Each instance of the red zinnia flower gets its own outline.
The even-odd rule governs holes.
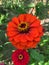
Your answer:
[[[24,50],[15,50],[17,51],[13,52],[12,56],[12,60],[14,64],[15,65],[24,65],[28,64],[29,60],[29,56],[28,52],[27,52]]]
[[[16,48],[20,49],[24,49],[35,48],[40,40],[40,39],[43,34],[43,29],[40,23],[40,20],[36,18],[37,17],[30,14],[22,14],[17,17],[12,18],[12,19],[8,24],[7,31],[7,35],[9,38],[9,39]]]

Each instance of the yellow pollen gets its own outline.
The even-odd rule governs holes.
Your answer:
[[[18,26],[18,30],[21,32],[27,31],[27,30],[29,26],[27,22],[21,22]]]
[[[21,54],[18,56],[19,60],[22,60],[23,59],[23,55]]]

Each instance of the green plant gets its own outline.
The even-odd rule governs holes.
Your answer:
[[[46,14],[45,9],[45,4],[44,6],[42,2],[38,2],[40,3],[37,3],[36,8],[36,16],[39,16],[40,19],[43,19],[47,17],[44,15],[46,15],[45,12]]]

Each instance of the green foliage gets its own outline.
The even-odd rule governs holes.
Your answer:
[[[37,51],[33,49],[30,49],[30,56],[37,61],[43,61],[44,60],[44,56]]]
[[[2,60],[10,60],[11,58],[12,50],[16,49],[10,44],[12,43],[9,42],[5,42],[7,43],[3,43],[5,44],[2,51],[1,51],[3,55]],[[4,50],[6,51],[3,51]]]
[[[33,3],[31,3],[27,6],[30,7],[35,7],[35,4]]]
[[[49,61],[49,36],[45,35],[44,35],[41,40],[41,42],[40,42],[38,47],[36,48],[38,49],[29,49],[30,58],[30,62],[29,65],[49,65],[49,62],[46,61]]]
[[[5,42],[2,50],[0,50],[0,55],[1,53],[0,58],[1,62],[2,60],[7,61],[5,62],[11,61],[12,50],[16,50],[15,49],[11,44],[10,42],[6,42],[6,44]]]
[[[0,15],[0,25],[5,24],[6,20],[8,16],[8,13],[5,14],[7,15],[1,14]]]
[[[49,41],[49,36],[45,35],[41,38],[40,47],[41,45],[41,47],[47,44],[45,43],[48,43]]]
[[[44,63],[44,59],[45,59],[44,55],[39,53],[38,50],[34,49],[29,49],[30,57],[30,65],[34,65],[43,64]]]
[[[45,10],[45,8],[42,2],[38,3],[37,2],[36,9],[36,15],[39,16],[40,19],[46,18],[43,16],[45,16],[44,12]]]
[[[5,41],[6,43],[6,39],[7,40],[5,35],[5,31],[0,30],[0,39],[1,43],[0,44],[2,43],[2,45]]]
[[[49,10],[49,5],[47,5],[49,4],[45,5],[41,2],[39,2],[38,4],[37,2],[36,9],[36,16],[39,16],[40,19],[44,19],[48,17],[49,17],[48,13],[47,13]]]
[[[49,61],[44,64],[45,65],[49,65]]]

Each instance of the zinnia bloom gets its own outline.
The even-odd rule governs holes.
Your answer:
[[[5,65],[4,62],[0,62],[0,65]]]
[[[40,25],[40,21],[41,20],[37,19],[37,17],[30,14],[21,14],[17,17],[12,18],[12,20],[8,23],[7,30],[7,36],[9,37],[9,41],[12,42],[12,43],[15,47],[19,49],[23,49],[36,48],[37,45],[40,40],[40,39],[43,34],[43,28],[41,24]]]
[[[19,50],[21,49],[17,50],[14,52],[13,52],[12,56],[12,60],[14,64],[15,65],[24,65],[28,64],[30,56],[29,58],[29,56],[28,52],[24,51],[26,50]]]

